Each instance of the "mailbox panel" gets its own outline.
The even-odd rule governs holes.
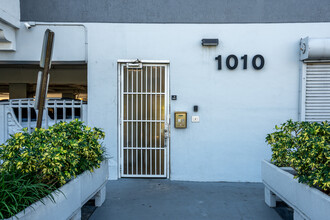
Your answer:
[[[177,128],[187,128],[187,112],[176,112],[174,113],[175,117],[174,116],[175,120],[174,127]]]

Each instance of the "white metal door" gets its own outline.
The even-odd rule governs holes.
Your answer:
[[[121,86],[121,114],[120,118],[121,130],[121,177],[167,177],[168,163],[168,120],[169,104],[168,93],[168,64],[140,63],[124,63],[120,65],[121,78],[120,82]]]

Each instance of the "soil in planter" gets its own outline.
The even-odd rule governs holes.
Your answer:
[[[298,175],[297,174],[297,171],[290,167],[280,167],[282,170],[287,172],[293,175],[294,176]]]
[[[85,203],[86,204],[82,207],[81,212],[81,220],[88,220],[93,213],[96,209],[97,207],[95,205],[95,201],[96,200],[92,199]]]
[[[276,212],[280,215],[283,220],[293,220],[293,209],[290,207],[284,202],[276,202],[276,207],[274,208]]]

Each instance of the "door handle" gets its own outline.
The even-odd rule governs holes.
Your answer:
[[[169,138],[169,132],[168,125],[169,124],[165,123],[164,128],[164,136],[165,140]]]
[[[165,140],[168,139],[169,136],[168,131],[167,129],[164,129],[164,136]]]

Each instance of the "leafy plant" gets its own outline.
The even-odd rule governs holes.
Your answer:
[[[37,178],[26,174],[22,175],[18,173],[12,173],[2,172],[0,176],[0,219],[8,218],[23,210],[30,205],[35,202],[45,197],[47,197],[54,202],[51,192],[55,190],[55,186],[49,186],[45,184],[38,182]]]
[[[91,128],[85,125],[81,121],[76,120],[69,122],[61,122],[47,129],[35,129],[33,133],[28,133],[27,130],[13,135],[7,140],[5,144],[0,145],[0,218],[7,218],[16,214],[30,205],[46,196],[54,201],[51,192],[61,186],[86,170],[93,171],[93,169],[98,168],[104,157],[104,150],[99,140],[104,138],[104,132],[97,128]]]
[[[82,121],[75,120],[70,122],[61,122],[47,129],[36,129],[30,134],[25,130],[21,133],[17,133],[7,140],[6,144],[1,145],[0,158],[3,162],[0,171],[13,172],[16,170],[24,174],[36,175],[42,183],[50,185],[54,184],[59,187],[64,184],[72,178],[87,170],[93,171],[94,168],[98,168],[101,162],[104,158],[104,150],[98,139],[104,139],[104,132],[97,128],[92,129],[81,122]]]
[[[79,158],[75,167],[76,175],[77,175],[87,170],[93,171],[94,168],[98,168],[100,164],[104,159],[104,149],[99,142],[100,139],[104,139],[105,135],[101,129],[97,128],[91,128],[85,125],[80,121],[76,120],[69,123],[64,122],[57,124],[52,127],[52,132],[57,135],[54,137],[54,145],[61,145],[65,149],[75,154]]]
[[[275,126],[276,132],[267,135],[266,140],[272,149],[272,157],[271,161],[278,166],[292,166],[297,172],[297,177],[299,181],[315,187],[319,188],[328,193],[330,192],[330,126],[328,122],[316,123],[318,122],[294,122],[290,120],[280,126],[281,127]]]

